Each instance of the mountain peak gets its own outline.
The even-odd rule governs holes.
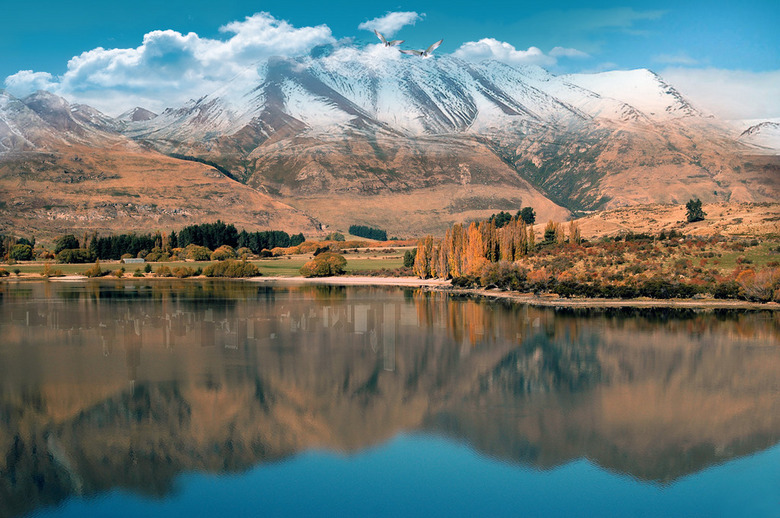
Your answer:
[[[142,107],[136,107],[123,113],[117,117],[118,120],[126,122],[133,122],[146,121],[155,118],[158,114],[155,113]]]

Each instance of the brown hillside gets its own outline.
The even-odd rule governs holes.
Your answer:
[[[303,213],[247,186],[231,179],[207,165],[174,159],[151,151],[119,149],[100,150],[86,147],[68,146],[55,151],[6,153],[0,160],[0,232],[46,238],[70,232],[78,234],[95,230],[101,233],[136,231],[141,232],[176,229],[191,224],[221,219],[250,230],[279,229],[310,234],[318,229],[318,224]]]

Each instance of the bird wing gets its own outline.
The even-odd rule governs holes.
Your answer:
[[[442,44],[443,40],[444,39],[440,39],[440,40],[434,43],[430,46],[429,46],[425,52],[427,53],[431,53]]]
[[[391,40],[393,41],[389,41],[388,44],[390,46],[395,46],[399,45],[405,41],[406,40]]]
[[[377,36],[382,42],[383,44],[387,45],[388,43],[384,36],[379,32],[375,29],[374,30],[374,31]]]
[[[405,54],[412,55],[420,56],[423,55],[423,52],[418,50],[403,49],[399,49],[400,52]]]

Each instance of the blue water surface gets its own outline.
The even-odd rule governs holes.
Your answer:
[[[72,499],[62,506],[34,513],[39,517],[234,516],[640,516],[780,516],[780,445],[685,477],[667,485],[637,480],[622,474],[611,472],[583,459],[545,471],[491,459],[462,444],[431,435],[401,435],[383,445],[353,455],[321,451],[304,452],[284,461],[261,465],[242,474],[220,475],[191,473],[178,477],[173,493],[161,501],[116,490],[94,499]]]

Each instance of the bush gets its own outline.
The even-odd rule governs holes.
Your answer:
[[[192,268],[188,267],[175,267],[171,269],[171,273],[174,277],[181,278],[187,278],[196,275],[196,270]]]
[[[463,275],[465,276],[453,277],[452,282],[452,286],[462,288],[471,288],[478,287],[480,284],[479,278],[475,276],[467,275]]]
[[[211,260],[223,261],[223,260],[236,258],[236,253],[232,246],[226,245],[222,245],[212,252],[210,256]]]
[[[33,250],[31,246],[26,244],[14,244],[8,256],[12,259],[18,261],[22,261],[31,260],[33,257]]]
[[[728,281],[715,284],[714,289],[712,290],[714,298],[721,299],[735,299],[739,298],[740,294],[740,288],[738,284],[734,281]]]
[[[230,259],[210,265],[203,270],[203,274],[208,277],[221,277],[232,278],[255,277],[261,275],[258,268],[254,264],[244,261],[239,261]]]
[[[63,270],[57,269],[53,271],[50,264],[46,263],[42,272],[41,276],[45,278],[54,277],[59,277],[64,276]]]
[[[136,269],[133,273],[133,277],[144,277],[144,273],[139,269]]]
[[[157,251],[153,250],[153,251],[145,255],[144,258],[147,262],[166,262],[170,260],[170,256],[167,252],[161,251]]]
[[[172,277],[173,275],[170,268],[166,265],[162,265],[155,271],[154,276],[157,277]]]
[[[58,263],[75,264],[81,264],[91,262],[96,259],[93,253],[87,249],[64,249],[56,254],[56,260]]]
[[[308,262],[300,269],[300,273],[305,277],[322,277],[338,275],[344,274],[347,262],[342,255],[331,252],[323,252],[316,256],[313,260]]]
[[[521,290],[524,286],[528,276],[528,272],[517,264],[505,261],[501,261],[496,263],[489,263],[482,269],[479,279],[480,284],[484,287],[495,287],[507,290],[513,290],[517,291]]]
[[[0,277],[6,277],[10,275],[10,272],[2,268],[0,268]]]
[[[211,251],[208,247],[191,244],[185,248],[186,258],[196,261],[206,261],[210,260]]]
[[[121,267],[113,272],[112,272],[114,276],[118,278],[122,278],[124,276],[125,270],[123,267]]]
[[[144,272],[147,273],[151,273],[152,271],[152,265],[147,263],[144,268]]]
[[[84,272],[84,275],[91,278],[94,277],[100,277],[108,274],[110,271],[105,271],[101,269],[99,260],[96,260],[95,264]]]
[[[336,232],[332,233],[327,234],[324,239],[326,241],[338,241],[342,242],[345,241],[345,237],[342,233]]]

